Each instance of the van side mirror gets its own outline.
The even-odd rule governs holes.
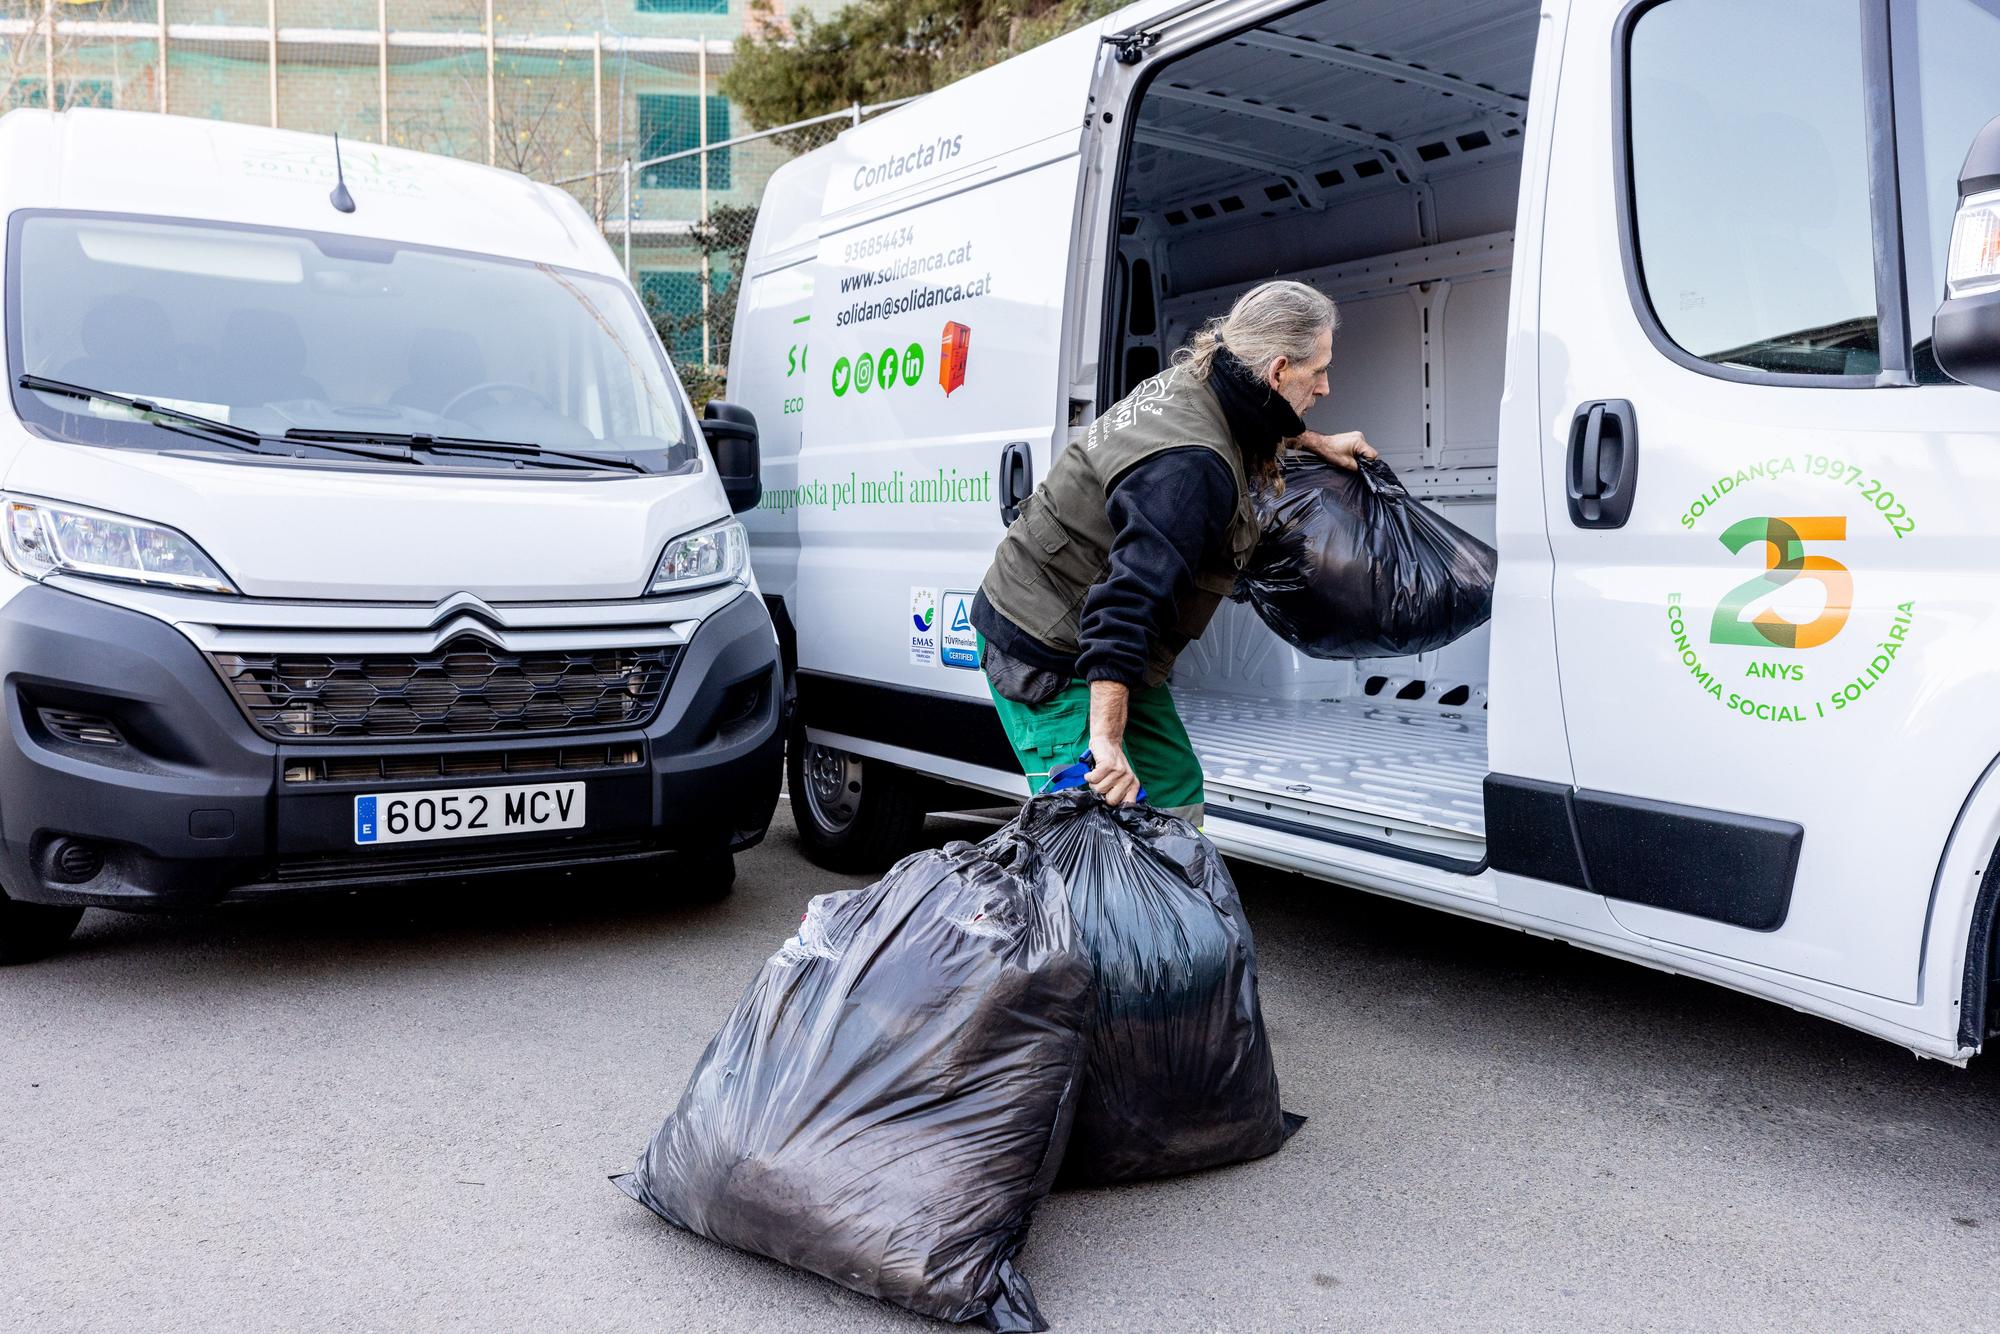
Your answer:
[[[753,413],[746,407],[711,399],[705,406],[701,427],[733,512],[740,513],[755,507],[761,498],[761,476],[758,428]]]
[[[1960,382],[2000,391],[2000,117],[1994,118],[1979,131],[1961,169],[1958,186],[1959,203],[1948,252],[1945,299],[1936,313],[1933,329],[1933,351],[1943,371]]]

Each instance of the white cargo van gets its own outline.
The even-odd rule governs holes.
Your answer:
[[[2000,880],[2000,546],[2000,395],[1943,376],[1931,340],[1967,147],[1999,106],[2000,6],[1986,0],[1194,0],[1137,6],[861,126],[778,173],[760,215],[735,337],[731,395],[766,419],[767,490],[751,521],[753,557],[792,660],[801,728],[790,792],[809,846],[831,860],[882,854],[908,835],[934,775],[1006,794],[1024,791],[990,707],[963,614],[1011,509],[1076,433],[1256,280],[1303,277],[1339,298],[1344,317],[1318,429],[1362,429],[1420,497],[1499,547],[1501,576],[1488,629],[1416,660],[1307,661],[1235,606],[1179,664],[1174,689],[1208,773],[1209,834],[1234,855],[1522,928],[1770,997],[1950,1060],[1970,1056],[2000,1023],[1988,992]],[[1967,299],[1993,261],[1992,228],[1967,227]]]
[[[7,408],[0,415],[0,688],[0,962],[44,954],[65,940],[85,904],[143,910],[255,895],[530,868],[662,865],[665,889],[714,893],[728,885],[732,853],[763,834],[779,792],[782,690],[774,630],[747,570],[739,511],[757,500],[755,423],[721,404],[698,424],[630,285],[584,211],[562,192],[480,165],[263,129],[119,111],[13,112],[0,121]]]

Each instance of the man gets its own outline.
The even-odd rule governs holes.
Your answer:
[[[1277,280],[1252,289],[1180,351],[1168,371],[1145,382],[1095,421],[1082,439],[1064,451],[1004,537],[972,608],[983,662],[1004,727],[1033,789],[1088,750],[1094,760],[1087,783],[1113,806],[1134,800],[1143,786],[1149,803],[1200,824],[1204,801],[1202,770],[1165,686],[1176,655],[1204,630],[1258,541],[1254,491],[1281,488],[1280,449],[1296,445],[1347,469],[1376,454],[1358,431],[1325,436],[1307,429],[1300,416],[1325,394],[1337,313],[1333,301],[1303,283]]]

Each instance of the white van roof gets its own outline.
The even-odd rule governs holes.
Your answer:
[[[961,130],[971,125],[986,130],[964,161],[965,166],[1073,123],[1080,110],[1091,60],[1082,53],[1095,47],[1096,35],[1122,31],[1190,8],[1190,0],[1137,0],[1106,17],[959,80],[841,133],[835,140],[788,161],[774,172],[765,187],[746,267],[753,273],[794,262],[816,240],[823,216],[850,200],[831,179],[836,164],[867,165],[873,145],[919,143],[949,125]],[[1061,60],[1072,77],[1081,70],[1077,104],[1048,96],[1050,48],[1060,45],[1081,59]]]
[[[796,260],[791,252],[814,241],[823,217],[839,212],[865,194],[896,194],[894,179],[865,190],[845,189],[851,169],[909,153],[940,133],[961,135],[959,167],[970,167],[1019,146],[1073,126],[1082,110],[1100,34],[1122,31],[1191,8],[1190,0],[1137,0],[1115,12],[841,132],[835,140],[787,162],[773,174],[764,190],[748,265],[753,272]]]
[[[791,250],[816,245],[826,179],[834,157],[826,145],[783,163],[769,177],[762,196],[747,263],[751,271],[763,271],[772,258],[788,259]]]
[[[332,136],[133,111],[80,108],[56,112],[23,108],[0,117],[0,215],[23,209],[64,209],[212,220],[356,235],[493,254],[612,274],[623,272],[581,205],[562,191],[482,164],[342,138],[340,156],[357,211],[343,214],[328,201],[336,177]]]

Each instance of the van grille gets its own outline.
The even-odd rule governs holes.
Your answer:
[[[461,635],[427,654],[337,655],[221,653],[212,657],[241,706],[261,733],[279,740],[488,735],[561,732],[611,726],[644,725],[658,710],[679,651],[673,647],[510,653],[474,636]]]
[[[644,763],[645,749],[636,741],[615,741],[608,744],[577,743],[551,746],[446,751],[440,752],[406,747],[360,755],[289,755],[281,766],[286,784],[349,783],[476,778],[636,767]]]

